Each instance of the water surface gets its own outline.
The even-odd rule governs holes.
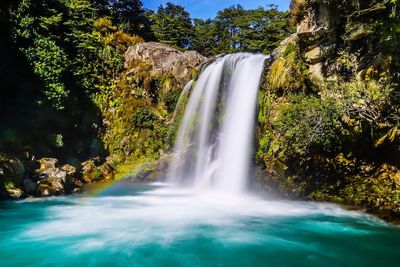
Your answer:
[[[97,197],[87,194],[74,196],[0,203],[0,266],[196,266],[398,266],[400,253],[400,229],[366,214],[344,210],[334,205],[326,204],[265,200],[253,197],[235,196],[219,192],[197,192],[160,185],[135,185],[120,182]]]

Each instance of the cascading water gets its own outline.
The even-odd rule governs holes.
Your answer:
[[[203,70],[191,93],[178,133],[173,157],[168,174],[168,181],[179,184],[188,184],[200,189],[207,189],[211,188],[223,191],[238,193],[244,191],[246,186],[246,178],[249,172],[250,158],[254,129],[254,122],[258,90],[266,56],[243,53],[226,56],[218,59]],[[184,90],[183,94],[187,94],[187,90]]]

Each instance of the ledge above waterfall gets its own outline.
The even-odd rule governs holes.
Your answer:
[[[124,67],[128,70],[128,74],[134,74],[140,70],[136,67],[138,62],[148,65],[148,70],[151,76],[156,77],[162,75],[171,75],[182,85],[186,84],[191,79],[192,71],[198,69],[201,64],[205,62],[208,59],[195,51],[181,51],[164,44],[153,42],[146,43],[142,43],[129,47],[125,55],[125,62]]]

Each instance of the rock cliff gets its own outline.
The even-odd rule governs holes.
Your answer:
[[[399,3],[395,1],[313,0],[292,0],[292,11],[294,22],[298,24],[296,33],[283,42],[273,54],[274,62],[270,65],[260,97],[258,160],[263,169],[269,173],[265,187],[274,187],[284,195],[303,199],[326,200],[358,206],[392,220],[400,219],[400,187],[398,181],[400,162],[400,97],[399,84],[400,54],[397,47],[400,42],[400,28]]]

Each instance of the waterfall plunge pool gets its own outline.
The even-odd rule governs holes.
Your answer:
[[[166,266],[307,266],[397,266],[399,255],[400,229],[364,213],[345,210],[335,205],[329,204],[267,200],[249,196],[240,196],[212,191],[195,192],[190,189],[181,189],[161,184],[147,185],[137,185],[126,182],[121,182],[96,195],[86,193],[81,195],[0,203],[0,266]]]

